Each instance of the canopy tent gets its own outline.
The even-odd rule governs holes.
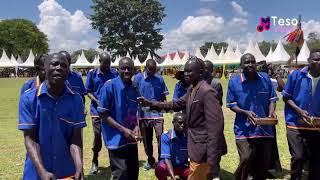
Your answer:
[[[240,64],[240,58],[238,59],[230,43],[229,43],[226,51],[224,55],[222,56],[222,60],[223,64]]]
[[[172,61],[172,66],[180,66],[184,65],[182,62],[182,60],[180,56],[178,51],[176,51],[175,55]]]
[[[100,66],[100,62],[99,61],[100,57],[99,59],[99,55],[96,55],[92,63],[91,62],[91,66],[96,67]]]
[[[142,66],[142,65],[137,55],[134,60],[134,65],[135,67],[139,67]]]
[[[258,62],[262,61],[266,59],[262,53],[261,52],[257,43],[256,44],[254,47],[253,44],[251,40],[250,40],[247,48],[245,52],[244,53],[244,54],[248,53],[252,54],[255,58],[257,62]]]
[[[111,67],[118,67],[119,65],[120,59],[121,59],[120,55],[117,55],[115,61],[113,62],[111,62]]]
[[[184,66],[185,64],[188,60],[190,56],[190,53],[186,50],[184,53],[184,55],[181,60],[181,62]]]
[[[217,60],[218,60],[218,56],[213,45],[213,43],[210,49],[209,49],[205,58],[205,60],[208,60],[211,61],[214,65]]]
[[[299,54],[297,58],[297,64],[308,64],[308,60],[310,53],[310,51],[306,42],[305,40],[304,42],[301,49]]]
[[[272,59],[272,53],[273,55],[272,47],[270,47],[270,49],[266,57],[266,61],[267,63],[271,63]]]
[[[142,66],[146,66],[146,61],[149,59],[153,59],[149,50],[147,57],[142,64]]]
[[[201,52],[200,47],[196,48],[195,56],[203,60],[204,60],[204,57]]]
[[[17,62],[18,64],[22,64],[23,62],[23,61],[20,56],[21,55],[18,55]]]
[[[30,50],[29,55],[27,59],[24,63],[20,64],[19,67],[34,67],[34,61],[35,57],[32,51],[33,50]]]
[[[282,44],[281,40],[279,40],[276,48],[273,53],[270,61],[269,62],[269,63],[278,64],[286,64],[290,58],[290,56],[285,50]]]
[[[131,58],[130,54],[128,53],[130,52],[127,52],[126,57]]]
[[[2,55],[0,61],[0,67],[14,67],[14,64],[12,64],[4,49],[3,50]]]
[[[172,65],[172,61],[170,57],[170,53],[167,53],[167,54],[164,61],[158,66],[163,67],[173,66]]]
[[[85,56],[84,51],[82,51],[80,57],[79,55],[75,63],[70,65],[72,66],[70,67],[92,67],[92,64],[89,62],[88,61],[86,57]]]
[[[239,58],[239,61],[240,59],[242,55],[242,54],[238,45],[239,44],[237,44],[235,52],[236,57]]]

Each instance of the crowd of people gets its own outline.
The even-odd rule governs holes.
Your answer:
[[[210,62],[191,56],[181,70],[176,72],[175,78],[179,80],[175,86],[172,101],[168,101],[166,97],[169,93],[163,77],[157,71],[157,64],[155,60],[149,59],[143,72],[136,73],[133,60],[125,56],[120,60],[118,70],[110,68],[111,56],[105,52],[99,55],[100,66],[88,72],[86,82],[82,81],[81,75],[70,70],[71,58],[67,51],[38,56],[35,61],[37,76],[27,81],[22,87],[20,96],[18,129],[23,131],[25,145],[27,152],[23,175],[23,179],[61,179],[66,178],[83,179],[83,153],[83,149],[82,128],[86,127],[85,95],[91,100],[90,109],[94,138],[92,149],[93,156],[90,174],[97,174],[99,165],[99,153],[102,148],[102,139],[107,147],[113,180],[137,180],[139,175],[138,147],[136,142],[143,141],[147,162],[143,165],[145,170],[155,169],[155,176],[161,180],[169,178],[195,180],[220,179],[220,162],[223,155],[227,154],[227,146],[224,134],[223,95],[222,85],[213,73],[214,65]],[[320,118],[320,86],[318,82],[320,78],[320,50],[313,50],[310,54],[308,66],[291,71],[286,82],[265,63],[261,71],[257,72],[257,63],[254,56],[248,53],[241,56],[241,72],[233,74],[230,78],[226,98],[226,107],[231,109],[235,114],[234,127],[235,141],[240,160],[235,176],[236,180],[258,179],[263,180],[274,176],[273,171],[282,172],[277,145],[275,124],[260,124],[260,118],[277,120],[276,107],[278,99],[276,91],[281,91],[285,105],[285,117],[289,149],[291,156],[291,179],[301,179],[304,168],[308,173],[308,180],[320,180],[320,174]],[[163,113],[175,111],[173,116],[171,129],[166,132],[163,131],[164,118]],[[153,130],[156,136],[158,157],[153,157]],[[308,163],[308,168],[303,167]]]

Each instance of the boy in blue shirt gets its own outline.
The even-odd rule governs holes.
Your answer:
[[[186,117],[184,113],[176,113],[174,116],[172,121],[174,128],[169,130],[168,132],[161,135],[161,153],[160,158],[161,160],[157,166],[155,170],[156,177],[160,180],[166,180],[168,176],[175,180],[175,176],[179,176],[184,180],[188,179],[189,171],[188,155],[187,146],[187,140],[186,121]]]
[[[106,53],[103,53],[99,55],[99,57],[100,67],[96,69],[92,70],[91,69],[87,75],[86,83],[85,85],[87,90],[87,94],[88,96],[91,100],[90,109],[90,113],[92,121],[93,130],[94,134],[93,147],[92,149],[93,153],[92,165],[90,170],[90,174],[96,174],[98,170],[98,159],[99,151],[100,153],[102,147],[101,130],[101,119],[97,111],[97,108],[99,104],[99,96],[101,89],[105,83],[109,80],[114,78],[117,77],[118,73],[114,69],[110,69],[110,65],[111,61],[110,55]]]
[[[189,87],[189,86],[184,80],[184,71],[182,70],[176,72],[175,77],[178,81],[179,80],[176,84],[174,88],[173,97],[172,101],[176,101],[181,97],[186,94]]]
[[[227,104],[226,106],[236,113],[234,129],[236,137],[236,144],[240,158],[240,162],[235,174],[235,180],[247,180],[248,176],[252,176],[255,179],[266,179],[271,158],[272,144],[274,136],[271,125],[256,125],[255,117],[259,117],[263,118],[268,117],[276,118],[275,109],[275,103],[278,99],[269,76],[265,73],[256,72],[256,62],[255,58],[252,54],[246,53],[241,58],[241,65],[243,72],[232,77],[229,82],[227,96]]]
[[[152,101],[166,101],[166,97],[169,93],[167,89],[166,85],[162,76],[156,74],[157,70],[157,66],[156,61],[152,59],[148,59],[146,63],[146,67],[144,72],[136,75],[133,82],[137,89],[140,93],[140,95]],[[163,131],[163,122],[164,120],[162,112],[153,112],[143,111],[141,108],[138,112],[138,118],[141,131],[143,137],[143,141],[145,152],[148,158],[147,162],[144,166],[144,170],[149,170],[153,167],[155,163],[155,159],[153,156],[153,129],[155,130],[158,146],[158,152],[160,155],[160,137]]]
[[[84,108],[81,97],[78,93],[73,92],[65,83],[69,70],[67,63],[59,53],[49,55],[45,62],[45,74],[46,80],[38,87],[26,92],[21,96],[19,104],[19,122],[18,129],[23,131],[27,154],[24,167],[23,178],[25,180],[56,179],[70,178],[83,179],[82,146],[82,128],[86,126],[84,112]]]
[[[139,94],[133,85],[131,79],[134,73],[134,63],[129,57],[123,57],[119,63],[119,76],[106,82],[101,91],[97,110],[102,120],[102,132],[104,141],[109,153],[110,164],[113,178],[115,180],[138,180],[139,169],[138,156],[137,140],[140,136],[139,128],[136,115],[138,106],[137,99]]]
[[[311,50],[308,62],[309,66],[302,69],[298,69],[289,74],[288,80],[282,93],[285,104],[285,116],[287,128],[287,137],[289,146],[289,150],[292,157],[291,160],[291,179],[301,179],[303,166],[307,151],[309,154],[309,175],[308,179],[313,180],[320,179],[320,144],[319,146],[320,138],[320,126],[312,123],[312,117],[320,117],[320,87],[319,83],[320,75],[320,49]]]

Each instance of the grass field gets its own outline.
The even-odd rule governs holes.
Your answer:
[[[17,109],[18,105],[20,88],[26,79],[21,78],[19,79],[0,79],[0,179],[21,179],[25,156],[25,148],[23,142],[23,137],[21,132],[17,130]],[[225,120],[225,134],[228,146],[228,155],[223,156],[221,164],[222,171],[221,174],[222,179],[233,179],[233,173],[235,170],[239,161],[238,154],[235,145],[234,133],[233,132],[234,113],[224,107],[223,109]],[[104,146],[102,152],[101,150],[99,161],[100,167],[98,175],[90,176],[87,174],[91,165],[92,152],[91,150],[93,139],[92,127],[90,118],[87,115],[87,126],[84,130],[84,166],[86,179],[109,179],[110,175],[110,170],[108,158],[108,154]],[[283,179],[288,179],[288,175],[290,164],[290,155],[288,151],[288,147],[285,133],[286,133],[284,121],[283,107],[285,107],[281,99],[277,106],[277,111],[280,121],[277,127],[278,144],[281,162],[284,170]],[[145,158],[142,144],[139,144],[139,152],[140,166],[139,179],[156,179],[153,170],[145,171],[142,168]],[[165,80],[170,92],[168,99],[172,98],[173,89],[176,80],[170,77],[165,77]],[[165,130],[171,128],[171,114],[165,114]],[[224,93],[226,95],[227,81],[222,81],[224,89]],[[89,109],[89,101],[87,98],[86,108]]]

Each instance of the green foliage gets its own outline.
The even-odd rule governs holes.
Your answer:
[[[260,50],[263,54],[263,55],[267,56],[268,53],[270,49],[271,46],[273,51],[274,51],[277,45],[278,44],[274,41],[269,42],[265,41],[261,41],[263,42],[258,43]]]
[[[308,38],[307,44],[308,44],[309,49],[319,49],[320,47],[320,40],[318,34],[314,32],[310,32],[312,33],[309,33]]]
[[[31,48],[35,54],[39,54],[48,53],[49,49],[48,48],[48,40],[45,34],[38,29],[35,24],[28,20],[22,19],[14,19],[10,20],[4,20],[0,21],[0,48],[4,48],[6,51],[9,58],[11,54],[17,55],[21,55],[22,58],[26,58],[28,55]]]
[[[99,54],[96,50],[92,49],[87,49],[89,50],[83,50],[84,52],[85,56],[90,63],[92,63],[93,59],[94,61],[95,56]],[[78,50],[74,52],[73,52],[71,56],[71,62],[74,63],[75,63],[79,55],[81,55],[82,51],[82,50]]]
[[[91,15],[92,25],[94,29],[98,30],[101,35],[102,36],[98,42],[101,48],[115,53],[112,54],[125,56],[127,52],[131,52],[131,55],[140,55],[140,58],[146,57],[149,50],[155,56],[155,51],[161,48],[161,42],[164,38],[160,33],[161,28],[158,27],[165,16],[164,12],[164,8],[159,1],[155,0],[92,0],[93,4],[92,8],[95,13]]]
[[[205,56],[206,55],[208,51],[211,47],[213,45],[217,53],[218,54],[219,54],[223,46],[224,49],[225,51],[228,45],[226,42],[205,42],[205,44],[200,47],[200,50],[203,56]]]

